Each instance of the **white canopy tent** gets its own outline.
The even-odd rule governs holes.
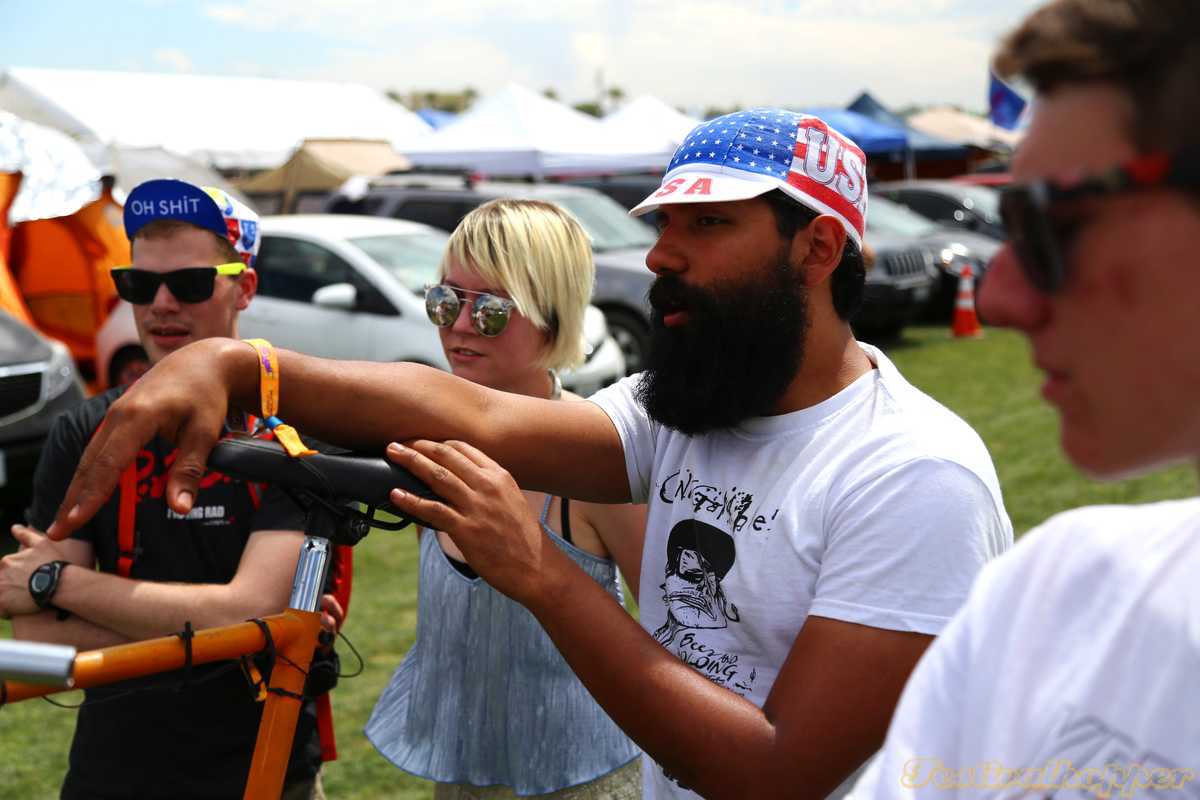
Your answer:
[[[690,132],[701,121],[680,112],[654,96],[643,95],[605,117],[601,122],[602,127],[611,135],[622,141],[639,143],[648,151],[665,153],[668,159]]]
[[[598,120],[519,85],[511,85],[477,102],[472,108],[416,146],[398,148],[418,167],[455,167],[493,175],[531,175],[537,177],[575,173],[662,169],[670,158],[670,151],[647,149],[644,143],[618,136],[605,129]]]
[[[949,141],[988,150],[1013,150],[1023,137],[1023,131],[1010,131],[995,125],[988,120],[951,108],[934,108],[914,114],[906,120],[909,125],[919,131]]]
[[[399,149],[410,148],[430,133],[430,127],[413,113],[368,86],[346,83],[168,74],[26,68],[9,68],[0,73],[0,107],[27,119],[64,131],[91,150],[101,146],[162,148],[197,159],[219,169],[264,169],[281,165],[301,142],[309,138],[348,138],[385,139]]]

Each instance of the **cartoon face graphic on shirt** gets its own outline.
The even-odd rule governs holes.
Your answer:
[[[740,618],[737,608],[725,598],[721,583],[736,559],[735,545],[731,536],[718,528],[689,518],[674,525],[668,540],[665,581],[661,586],[668,619],[655,633],[655,638],[663,645],[669,645],[682,629],[725,629],[730,621],[738,622]]]

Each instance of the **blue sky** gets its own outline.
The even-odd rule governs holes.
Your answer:
[[[439,0],[419,4],[384,0],[133,0],[113,2],[0,0],[6,24],[0,29],[0,66],[62,67],[347,80],[382,88],[452,90],[470,85],[485,93],[513,79],[537,89],[552,87],[567,101],[592,99],[598,73],[632,97],[646,92],[687,108],[732,104],[841,105],[867,87],[889,105],[952,103],[976,109],[984,108],[988,59],[999,37],[1036,4],[1036,0],[769,0],[741,4],[715,0]]]

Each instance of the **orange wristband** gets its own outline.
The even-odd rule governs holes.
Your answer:
[[[260,375],[261,416],[264,420],[277,414],[279,401],[279,380],[278,357],[274,347],[270,342],[264,339],[244,339],[243,341],[255,349],[258,359]]]

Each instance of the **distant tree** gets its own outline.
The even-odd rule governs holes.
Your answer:
[[[743,110],[741,104],[736,104],[725,108],[717,106],[710,106],[705,109],[704,114],[704,119],[710,119]]]
[[[606,97],[608,101],[608,106],[610,110],[618,107],[622,104],[626,97],[626,93],[621,87],[613,85],[606,89]]]
[[[474,88],[468,87],[459,92],[444,92],[428,90],[412,90],[406,95],[394,89],[388,89],[385,93],[389,98],[404,105],[413,110],[428,108],[455,113],[460,113],[470,107],[478,97],[478,92]]]
[[[555,101],[559,100],[559,95],[557,91],[552,87],[548,87],[542,90],[543,96],[547,98]]]
[[[573,109],[595,117],[601,117],[603,113],[601,106],[598,102],[592,101],[584,101],[573,105]]]

